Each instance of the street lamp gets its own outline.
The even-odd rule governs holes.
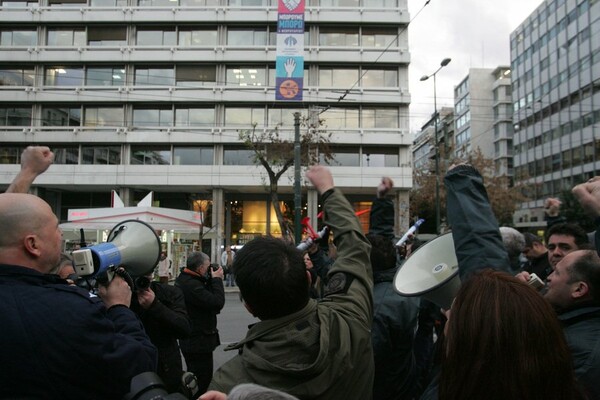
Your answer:
[[[425,81],[432,77],[433,77],[434,95],[434,128],[435,132],[434,136],[435,160],[435,188],[436,222],[436,234],[440,235],[440,203],[439,188],[440,184],[439,173],[439,157],[438,134],[438,118],[437,107],[436,84],[436,75],[441,69],[449,64],[451,60],[450,58],[444,58],[441,62],[439,67],[436,71],[429,75],[425,75],[420,78],[420,81]]]

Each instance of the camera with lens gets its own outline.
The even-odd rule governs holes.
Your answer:
[[[151,283],[151,281],[149,277],[145,276],[140,276],[135,278],[134,283],[135,290],[144,290],[149,288]]]
[[[130,384],[130,392],[122,400],[186,400],[190,398],[196,398],[198,394],[197,380],[194,374],[187,372],[182,375],[182,389],[186,395],[179,393],[168,393],[164,383],[156,373],[152,372],[144,372],[133,377]]]

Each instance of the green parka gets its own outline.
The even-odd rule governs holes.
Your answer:
[[[340,190],[336,189],[324,195],[325,222],[334,233],[337,257],[328,275],[329,281],[324,299],[319,302],[311,299],[303,309],[295,313],[278,319],[261,321],[250,328],[245,339],[228,347],[239,350],[239,354],[216,371],[209,388],[227,393],[236,385],[242,383],[254,383],[283,391],[302,399],[344,400],[351,399],[371,399],[374,370],[370,331],[373,313],[372,292],[372,274],[369,256],[370,248],[352,208]]]

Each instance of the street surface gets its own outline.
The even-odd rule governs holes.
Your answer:
[[[226,288],[225,298],[226,297],[225,305],[220,314],[218,314],[217,318],[221,344],[214,352],[214,362],[215,370],[224,363],[236,355],[238,351],[223,351],[223,348],[229,344],[237,342],[244,338],[248,329],[248,325],[258,322],[258,319],[255,318],[246,310],[239,297],[239,292],[229,291],[234,288]]]

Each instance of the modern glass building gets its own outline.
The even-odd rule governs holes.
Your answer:
[[[307,0],[305,15],[303,102],[275,101],[277,0],[0,0],[0,190],[6,188],[19,169],[21,151],[29,144],[48,144],[56,154],[55,164],[36,181],[34,192],[50,203],[62,222],[67,219],[67,209],[110,206],[112,189],[119,194],[126,206],[133,206],[153,190],[156,206],[202,211],[208,232],[196,239],[212,238],[200,245],[216,259],[225,240],[240,244],[259,234],[277,233],[264,184],[264,170],[253,165],[251,152],[239,141],[238,131],[254,127],[261,132],[278,127],[284,136],[293,137],[293,113],[298,111],[307,116],[322,119],[327,132],[331,132],[335,159],[331,166],[337,183],[358,209],[367,208],[381,176],[391,176],[399,190],[397,196],[399,228],[407,225],[408,191],[412,184],[408,107],[409,103],[408,78],[409,55],[407,28],[409,17],[406,0]],[[280,198],[293,211],[293,170],[280,180]],[[303,207],[314,222],[318,213],[317,195],[303,184]],[[192,246],[181,237],[178,243]]]
[[[545,198],[559,196],[562,191],[569,190],[576,184],[600,174],[600,3],[596,0],[545,0],[511,35],[512,92],[514,133],[514,160],[515,180],[529,184],[530,189],[527,194],[530,199],[515,215],[515,224],[519,227],[545,227],[543,205]]]

